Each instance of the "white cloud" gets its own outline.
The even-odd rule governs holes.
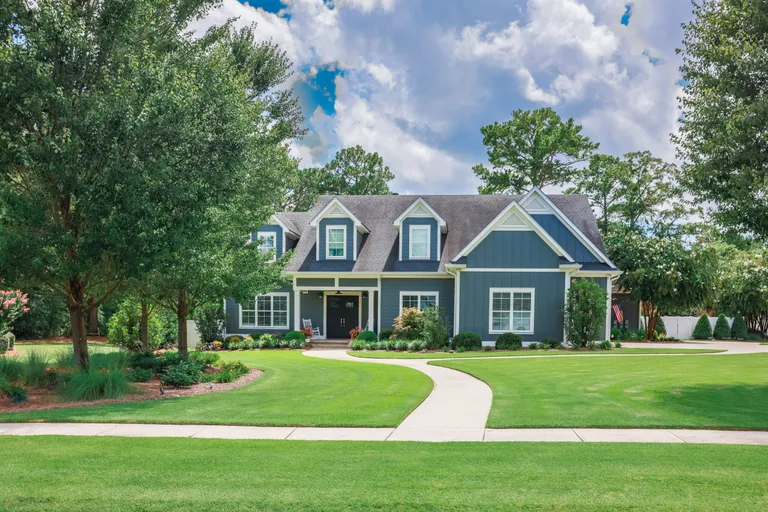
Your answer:
[[[370,63],[367,67],[368,72],[377,80],[380,84],[385,85],[391,88],[395,85],[395,81],[393,73],[389,69],[388,67],[383,64],[376,64]]]
[[[366,12],[371,12],[379,7],[386,11],[391,11],[394,7],[397,1],[398,0],[335,0],[333,5],[340,7],[348,7],[357,9]]]
[[[521,85],[521,94],[527,99],[531,101],[548,105],[557,105],[559,102],[557,95],[548,93],[539,88],[530,72],[524,68],[520,68],[516,73]]]

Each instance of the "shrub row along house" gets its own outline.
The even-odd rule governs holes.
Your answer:
[[[278,256],[293,248],[295,253],[285,270],[294,284],[257,297],[246,305],[225,299],[226,334],[249,334],[283,332],[301,328],[307,318],[324,339],[347,339],[354,327],[378,331],[390,327],[405,308],[424,309],[435,305],[444,309],[454,333],[467,331],[479,334],[484,342],[493,342],[501,332],[518,332],[526,343],[550,338],[564,341],[563,310],[567,291],[573,279],[588,278],[597,281],[608,293],[604,339],[609,339],[611,279],[620,273],[607,257],[589,202],[583,195],[546,195],[536,187],[524,195],[356,196],[322,196],[310,212],[275,214],[270,225],[262,226],[251,235],[253,241],[260,239],[264,250],[274,250]]]

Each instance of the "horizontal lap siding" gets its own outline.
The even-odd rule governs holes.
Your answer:
[[[535,231],[493,231],[483,241],[468,254],[466,262],[468,268],[559,268],[559,257],[541,238]]]
[[[444,308],[450,328],[452,332],[454,305],[454,278],[426,278],[422,279],[416,278],[381,278],[381,328],[392,328],[394,320],[399,315],[400,305],[400,291],[408,291],[439,292],[439,306]]]
[[[295,330],[294,321],[294,294],[291,287],[284,287],[273,290],[275,292],[287,292],[289,300],[288,323],[288,329],[239,328],[239,305],[235,300],[230,298],[226,299],[226,318],[225,323],[227,335],[236,334],[259,334],[268,333],[273,334],[279,332],[284,333],[291,330]]]
[[[534,335],[522,335],[524,341],[539,341],[548,337],[557,340],[563,340],[563,311],[565,287],[565,274],[561,272],[535,272],[530,273],[520,272],[462,272],[460,291],[460,330],[479,334],[484,341],[495,341],[499,334],[489,334],[490,300],[490,288],[535,288]]]

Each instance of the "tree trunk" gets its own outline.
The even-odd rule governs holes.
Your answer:
[[[82,280],[78,277],[71,277],[67,284],[67,299],[70,316],[72,336],[73,350],[77,367],[83,369],[87,369],[89,364],[88,357],[87,341],[86,337],[84,288]]]
[[[188,353],[187,338],[187,322],[186,322],[188,311],[188,307],[186,295],[186,290],[180,288],[179,293],[177,308],[178,335],[177,340],[178,349],[180,357],[187,357]]]
[[[99,335],[98,314],[98,307],[93,307],[89,313],[88,328],[88,335],[97,336]]]
[[[148,328],[148,323],[151,312],[148,304],[142,301],[141,305],[140,328],[140,339],[141,349],[144,351],[150,351],[149,341]]]

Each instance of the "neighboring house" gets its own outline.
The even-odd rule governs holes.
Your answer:
[[[503,195],[377,196],[322,196],[311,212],[275,214],[273,224],[262,226],[252,234],[253,241],[261,237],[267,250],[274,248],[277,257],[292,248],[296,253],[285,269],[294,285],[257,297],[250,303],[241,305],[226,299],[226,334],[247,334],[283,332],[301,328],[303,319],[309,319],[325,339],[349,339],[349,331],[357,326],[377,331],[391,327],[404,308],[422,309],[435,305],[444,308],[453,332],[472,331],[491,344],[501,332],[519,332],[526,343],[550,338],[564,340],[563,307],[567,291],[573,279],[584,278],[594,279],[608,292],[605,337],[609,337],[612,279],[620,273],[607,257],[588,199],[582,195],[546,195],[537,188],[522,196]]]

